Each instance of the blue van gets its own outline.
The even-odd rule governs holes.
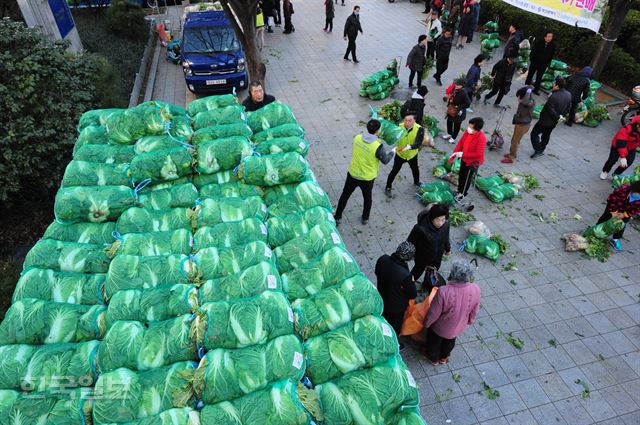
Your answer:
[[[236,37],[233,29],[223,10],[207,10],[205,11],[187,11],[183,19],[183,29],[181,43],[182,64],[186,83],[189,90],[196,93],[211,92],[228,92],[246,88],[248,84],[248,78],[244,53],[241,44]]]

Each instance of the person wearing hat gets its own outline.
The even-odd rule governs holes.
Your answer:
[[[474,283],[474,270],[468,260],[457,260],[453,262],[447,285],[440,287],[430,305],[424,324],[427,331],[425,346],[425,355],[431,361],[432,365],[446,364],[455,345],[456,338],[464,332],[468,326],[475,322],[480,303],[480,287]]]
[[[393,328],[397,335],[400,335],[405,311],[409,303],[409,300],[416,298],[417,294],[415,284],[407,263],[414,259],[416,248],[411,242],[405,241],[399,245],[394,253],[390,255],[384,254],[376,261],[375,271],[377,282],[377,288],[383,300],[384,306],[382,315],[389,323]],[[400,344],[400,348],[403,348],[403,344]]]
[[[471,101],[465,90],[466,80],[463,78],[458,78],[447,88],[446,93],[447,109],[446,113],[447,127],[447,133],[441,136],[442,138],[453,144],[459,133],[462,123],[466,118],[466,110],[471,106]]]
[[[418,214],[417,222],[412,229],[407,240],[416,246],[416,256],[414,266],[411,271],[414,279],[419,280],[427,267],[433,267],[439,270],[443,255],[450,255],[451,247],[449,235],[450,228],[448,219],[449,215],[449,207],[445,204],[433,204],[430,208],[424,210]],[[431,289],[427,287],[427,292]]]

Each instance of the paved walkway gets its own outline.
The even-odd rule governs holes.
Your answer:
[[[625,251],[603,263],[564,251],[560,236],[567,231],[581,231],[600,216],[611,185],[598,179],[599,170],[607,156],[611,137],[618,128],[619,114],[615,109],[612,120],[597,128],[558,126],[544,157],[530,161],[531,146],[527,135],[521,144],[519,162],[509,167],[499,163],[503,152],[488,152],[480,173],[486,176],[496,171],[516,170],[536,175],[540,182],[539,199],[530,194],[501,206],[490,202],[479,192],[472,189],[471,196],[476,203],[475,215],[512,245],[506,255],[496,265],[482,257],[476,281],[482,287],[482,306],[477,322],[458,340],[449,365],[433,367],[417,352],[408,349],[402,354],[420,384],[422,412],[430,425],[449,424],[622,424],[640,424],[640,238],[636,227],[626,230]],[[359,65],[341,60],[347,43],[342,40],[342,27],[354,3],[349,0],[345,8],[337,5],[334,34],[324,34],[324,7],[319,1],[295,1],[294,34],[266,34],[267,91],[292,107],[312,146],[308,156],[317,178],[335,203],[340,194],[351,154],[351,140],[368,118],[368,106],[383,104],[358,97],[359,82],[364,76],[384,67],[393,56],[406,55],[423,29],[418,20],[423,6],[402,0],[392,4],[382,0],[360,2],[364,35],[358,38]],[[408,167],[402,170],[395,185],[396,198],[391,201],[384,197],[383,187],[390,166],[383,166],[375,187],[373,215],[368,226],[360,225],[361,197],[357,192],[351,199],[340,230],[347,245],[367,275],[375,281],[373,267],[378,256],[391,252],[406,237],[422,207],[415,199]],[[155,98],[179,104],[184,86],[180,68],[161,61]],[[463,50],[452,50],[449,70],[442,76],[445,86],[468,69],[479,49],[478,39]],[[443,92],[430,77],[427,114],[444,117]],[[474,116],[484,116],[490,134],[498,116],[494,107],[476,104]],[[423,182],[431,182],[435,156],[424,151],[420,157]],[[507,100],[512,107],[503,127],[507,140],[511,134],[510,115],[515,109],[514,92],[522,82],[514,82],[514,89]],[[522,351],[510,346],[504,335],[510,332],[525,342]],[[535,213],[558,213],[558,223],[542,222]],[[458,244],[467,236],[462,228],[452,228],[452,240]],[[494,401],[487,398],[484,383],[501,394]],[[403,101],[410,91],[397,88],[392,96]],[[407,85],[408,71],[403,67],[400,88]],[[453,148],[438,138],[438,148],[450,152]],[[503,271],[506,263],[515,262],[518,271]],[[581,383],[589,388],[588,398]],[[489,71],[495,59],[484,67]]]

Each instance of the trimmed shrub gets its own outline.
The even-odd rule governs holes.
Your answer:
[[[106,16],[107,27],[110,32],[121,37],[132,39],[136,39],[145,38],[148,33],[149,24],[144,20],[145,14],[144,10],[138,5],[130,3],[126,0],[114,0],[108,10]]]

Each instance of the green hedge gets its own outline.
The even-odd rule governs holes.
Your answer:
[[[525,11],[507,4],[499,0],[486,0],[481,3],[481,24],[499,17],[500,33],[506,35],[509,25],[513,22],[525,23],[522,30],[526,37],[534,36],[539,38],[547,31],[553,32],[557,42],[557,58],[567,62],[577,67],[589,65],[600,39],[595,33],[589,30],[574,28],[566,24]],[[623,91],[631,89],[640,79],[640,65],[636,57],[640,54],[640,35],[638,35],[640,12],[631,11],[625,20],[619,40],[612,53],[602,75],[602,81]],[[630,50],[625,51],[624,47]]]

